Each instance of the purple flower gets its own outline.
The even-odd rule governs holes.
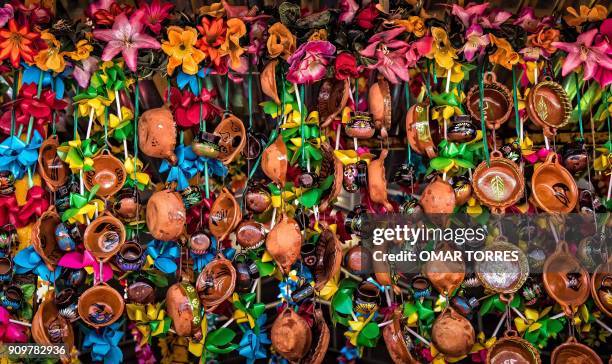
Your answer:
[[[0,27],[4,27],[9,20],[14,18],[14,13],[13,8],[10,4],[6,4],[1,8],[0,9]]]
[[[488,34],[483,34],[482,28],[478,25],[472,25],[466,32],[466,42],[462,49],[466,60],[470,62],[473,60],[477,53],[480,55],[483,53],[486,47],[490,43],[489,39]]]
[[[77,83],[81,88],[87,88],[92,74],[94,72],[98,69],[98,60],[94,57],[91,56],[81,61],[81,65],[75,65],[73,72],[73,76]]]
[[[287,80],[293,83],[300,84],[311,84],[324,78],[326,73],[330,58],[334,55],[336,49],[334,45],[327,41],[311,41],[301,45],[288,60],[290,67],[287,76]]]
[[[489,28],[498,29],[503,23],[509,19],[512,15],[511,13],[500,9],[495,9],[490,12],[487,16],[480,19],[480,24],[485,28]]]
[[[409,81],[408,62],[406,56],[409,49],[409,44],[401,40],[394,39],[406,30],[402,27],[397,27],[376,34],[369,39],[369,45],[359,53],[364,56],[377,59],[376,63],[367,67],[370,69],[377,69],[390,83],[397,84],[400,80]]]
[[[409,48],[406,53],[406,59],[408,67],[415,67],[420,58],[430,53],[432,47],[433,37],[429,36],[425,36],[411,43]]]
[[[465,8],[453,3],[452,10],[452,14],[458,17],[465,27],[468,27],[475,23],[482,16],[489,5],[489,3],[477,4],[469,3]]]
[[[151,5],[144,1],[139,1],[139,8],[137,12],[143,12],[143,22],[150,30],[156,34],[160,33],[162,26],[162,22],[167,19],[170,15],[170,11],[174,5],[170,3],[166,2],[160,2],[160,0],[153,0]]]

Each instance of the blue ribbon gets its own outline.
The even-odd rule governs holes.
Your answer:
[[[267,357],[267,353],[263,344],[272,344],[266,332],[264,331],[263,326],[268,318],[263,314],[256,320],[255,327],[255,331],[247,328],[239,344],[239,354],[247,359],[247,364],[253,364],[258,359],[263,359]]]
[[[341,349],[340,353],[349,361],[355,360],[359,357],[357,348],[350,345],[347,345]]]
[[[282,280],[279,284],[279,291],[280,291],[277,297],[278,298],[283,299],[288,302],[292,302],[291,293],[297,289],[298,287],[298,282],[290,279]]]
[[[155,267],[164,273],[169,274],[174,273],[177,269],[176,259],[180,258],[180,250],[178,246],[175,242],[169,241],[151,240],[147,246],[146,252],[154,261]]]
[[[85,337],[83,343],[84,350],[91,349],[91,355],[92,361],[98,362],[102,361],[106,364],[117,364],[123,362],[123,354],[118,345],[124,334],[120,329],[123,322],[119,321],[107,327],[97,330],[84,328],[86,331]]]
[[[57,100],[63,99],[65,90],[65,86],[63,78],[67,76],[71,72],[68,68],[64,71],[54,76],[51,72],[47,71],[43,71],[34,65],[30,66],[22,62],[22,66],[24,67],[23,78],[23,85],[32,84],[38,85],[40,78],[41,71],[43,75],[42,80],[42,87],[51,87],[55,94]]]
[[[37,163],[38,155],[38,149],[41,145],[43,140],[40,134],[35,130],[29,144],[27,144],[17,136],[12,136],[5,139],[0,145],[0,171],[10,171],[15,177],[15,179],[21,179],[27,171]]]
[[[196,254],[190,253],[193,260],[193,266],[195,271],[199,272],[211,261],[216,257],[217,253],[215,248],[216,244],[216,241],[214,237],[211,237],[211,247],[207,253],[203,254]],[[229,248],[222,250],[223,256],[230,260],[232,260],[236,252],[235,248]]]
[[[199,96],[200,90],[198,79],[204,79],[210,72],[210,68],[205,68],[201,69],[194,75],[189,75],[185,73],[179,67],[177,78],[177,84],[182,91],[187,85],[195,96]]]
[[[203,156],[199,156],[199,158],[195,161],[196,167],[198,171],[203,172],[207,167],[209,175],[213,175],[221,177],[225,177],[227,175],[228,171],[227,167],[218,159],[211,159]]]
[[[34,249],[31,245],[17,253],[14,259],[14,270],[16,274],[25,274],[31,272],[35,274],[45,281],[53,282],[61,273],[61,267],[57,266],[53,272],[48,268],[38,253]]]
[[[209,175],[216,175],[222,177],[226,176],[228,171],[221,161],[196,155],[193,151],[191,145],[181,145],[174,150],[177,157],[177,162],[174,166],[164,159],[159,169],[161,173],[168,172],[167,182],[177,182],[177,190],[183,190],[189,187],[189,179],[193,178],[198,172],[208,168]]]
[[[385,292],[385,291],[387,288],[387,286],[384,286],[380,284],[375,280],[371,277],[367,279],[368,282],[376,286],[381,292]]]

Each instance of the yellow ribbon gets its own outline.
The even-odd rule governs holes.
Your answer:
[[[132,120],[133,120],[134,116],[132,110],[124,106],[121,106],[121,119],[118,115],[114,114],[110,114],[109,117],[109,127],[113,129],[117,128]]]
[[[470,352],[471,353],[476,353],[482,350],[491,348],[496,341],[497,339],[496,337],[492,337],[488,339],[486,339],[484,332],[480,332],[477,337],[477,341],[472,348]]]
[[[514,320],[516,326],[519,333],[527,332],[531,332],[539,329],[542,325],[536,321],[545,316],[552,310],[552,305],[543,309],[540,313],[536,310],[531,308],[527,308],[524,313],[526,320],[520,317],[516,317]]]
[[[360,155],[354,150],[335,150],[334,153],[337,158],[341,161],[343,165],[347,165],[354,164],[361,160],[365,161],[369,164],[372,159],[374,155],[370,153],[364,153]]]
[[[133,158],[129,158],[124,162],[124,166],[126,170],[127,176],[135,180],[139,183],[143,185],[148,185],[150,181],[150,177],[147,173],[139,172],[143,167],[143,163],[138,159]]]
[[[143,337],[140,343],[141,346],[147,343],[150,337],[160,335],[164,333],[164,325],[163,321],[166,316],[165,310],[161,308],[161,303],[149,304],[145,305],[137,304],[126,304],[126,308],[129,319],[136,322],[137,329],[142,333]],[[152,332],[150,323],[156,321],[160,322],[155,331]]]
[[[468,356],[466,355],[459,357],[453,357],[447,356],[440,352],[438,350],[433,343],[430,346],[430,350],[431,354],[434,358],[432,362],[432,364],[442,364],[458,362],[458,361],[462,360]]]
[[[234,312],[233,317],[237,323],[248,323],[251,328],[254,328],[255,324],[255,320],[252,316],[252,315],[239,309],[235,309]],[[237,293],[233,293],[232,298],[232,302],[238,302],[240,301],[239,296]]]
[[[347,321],[351,330],[344,333],[344,334],[350,341],[353,346],[357,346],[357,340],[358,336],[365,326],[370,322],[374,315],[372,312],[367,319],[361,316],[357,318],[357,321],[351,320]]]
[[[189,340],[188,351],[197,357],[201,357],[202,356],[205,343],[207,334],[207,321],[204,317],[201,321],[201,328],[203,336],[201,340],[199,341]]]
[[[321,290],[316,292],[317,296],[324,300],[330,301],[339,288],[338,284],[339,282],[340,272],[339,272],[331,278]]]

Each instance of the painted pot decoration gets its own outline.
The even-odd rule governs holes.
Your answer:
[[[63,289],[59,291],[55,291],[54,302],[57,307],[58,312],[60,316],[70,321],[71,322],[76,320],[79,318],[78,313],[78,309],[77,305],[78,301],[78,296],[76,291],[72,288],[68,287]]]
[[[156,239],[165,241],[176,240],[182,234],[184,225],[186,221],[186,211],[182,200],[179,193],[168,190],[162,190],[154,193],[149,199],[146,209],[146,219],[147,227],[151,235]]]
[[[138,218],[138,213],[141,208],[140,203],[140,195],[137,189],[131,188],[123,188],[117,195],[113,204],[113,210],[114,214],[123,220],[127,222],[133,221]]]
[[[558,156],[555,152],[550,152],[543,163],[536,167],[532,176],[532,197],[537,206],[544,211],[550,213],[568,213],[574,210],[578,201],[578,189],[575,181],[573,177],[564,167],[559,164]]]
[[[347,192],[352,193],[359,191],[360,188],[367,186],[367,175],[368,166],[365,161],[358,161],[357,163],[349,164],[343,167],[342,185]]]
[[[125,304],[122,296],[114,289],[104,282],[87,289],[79,298],[78,303],[78,310],[80,318],[87,324],[95,328],[100,328],[110,325],[119,319],[123,313]]]
[[[346,124],[345,128],[345,132],[348,137],[360,139],[368,139],[373,137],[376,131],[375,125],[373,123],[371,114],[366,112],[352,111],[350,121]]]
[[[385,139],[387,136],[387,131],[390,129],[391,125],[392,110],[390,90],[388,81],[381,75],[378,76],[378,81],[371,86],[368,93],[368,99],[369,109],[372,115],[376,128],[381,130],[381,134]]]
[[[452,308],[449,307],[437,317],[432,327],[432,340],[438,350],[446,355],[453,357],[460,357],[469,353],[475,341],[475,332],[473,326],[466,318],[459,314]]]
[[[472,195],[473,189],[469,179],[463,176],[458,176],[453,178],[452,185],[455,195],[456,205],[461,206],[468,202]]]
[[[168,288],[166,296],[166,308],[168,315],[172,320],[172,325],[177,335],[184,337],[192,337],[201,339],[202,335],[200,323],[201,323],[200,312],[200,303],[195,288],[188,283],[184,282],[180,282],[173,285]]]
[[[501,152],[497,151],[492,151],[489,166],[485,161],[478,165],[473,174],[473,181],[474,193],[481,203],[491,208],[494,213],[503,213],[505,209],[517,203],[524,193],[524,178],[518,166],[513,162],[503,157]]]
[[[41,303],[32,320],[32,335],[35,342],[41,345],[63,344],[70,346],[74,345],[74,332],[69,320],[60,315],[57,307],[51,296],[47,295],[46,299]]]
[[[336,276],[339,273],[342,260],[342,252],[339,240],[335,233],[328,229],[325,229],[321,234],[318,241],[315,254],[317,262],[314,266],[315,285],[315,289],[319,291],[323,289],[329,280]]]
[[[244,158],[248,160],[253,160],[257,159],[262,152],[267,143],[268,140],[266,136],[260,133],[255,133],[247,132],[247,138],[245,146],[241,153]]]
[[[58,224],[55,230],[55,235],[58,246],[62,251],[74,251],[77,245],[75,240],[73,236],[72,236],[74,231],[80,237],[79,231],[77,225],[71,225],[66,222]]]
[[[511,301],[513,297],[505,295],[512,295],[525,283],[529,274],[529,267],[527,258],[523,251],[515,245],[510,243],[503,237],[498,237],[496,241],[486,246],[484,250],[486,252],[510,254],[517,257],[516,261],[507,260],[499,261],[484,260],[476,263],[476,275],[486,289],[502,294],[501,298]]]
[[[17,231],[14,225],[10,224],[6,224],[0,228],[0,254],[8,255],[8,254],[17,241]]]
[[[195,154],[209,158],[216,159],[220,154],[220,147],[221,137],[215,134],[206,132],[201,130],[192,143],[192,149]]]
[[[393,207],[387,197],[387,183],[384,162],[388,154],[388,150],[383,149],[378,159],[372,160],[368,166],[368,189],[370,200],[376,203],[382,204],[388,212],[393,212]]]
[[[275,351],[286,359],[292,362],[298,361],[305,357],[311,347],[312,339],[312,332],[306,321],[293,310],[289,308],[285,308],[282,312],[280,312],[275,320],[270,332],[272,345]]]
[[[488,129],[497,129],[503,124],[507,122],[510,116],[514,106],[512,95],[508,89],[502,84],[497,82],[495,73],[490,72],[484,73],[484,89],[483,104],[485,123]],[[481,123],[480,92],[478,85],[474,85],[469,91],[466,97],[467,103],[467,108],[471,117],[479,123]]]
[[[411,106],[407,111],[405,123],[407,138],[411,148],[417,153],[426,156],[431,159],[437,156],[436,148],[433,139],[430,124],[430,107],[428,101]]]
[[[131,271],[135,271],[139,270],[143,265],[145,260],[145,256],[144,251],[141,245],[135,241],[131,241],[125,243],[119,250],[115,258],[115,264],[122,270],[126,272]]]
[[[364,275],[371,271],[372,263],[372,257],[370,251],[365,247],[357,245],[349,249],[346,253],[344,257],[344,266],[353,274],[360,275]]]
[[[205,267],[196,280],[196,284],[195,288],[202,305],[207,312],[211,312],[218,306],[230,297],[234,291],[236,280],[236,270],[230,261],[220,255],[205,266]]]
[[[513,331],[506,331],[503,337],[497,340],[489,350],[488,349],[486,363],[489,364],[513,363],[536,364],[540,364],[541,360],[538,349],[535,348],[532,344],[518,336],[517,332]]]
[[[255,279],[259,278],[259,271],[255,262],[254,262],[249,259],[243,259],[239,260],[237,255],[232,263],[234,267],[236,272],[236,276],[235,291],[241,293],[249,293]]]
[[[38,172],[51,191],[56,191],[61,186],[65,184],[70,174],[70,171],[67,164],[62,161],[57,154],[57,150],[59,143],[57,135],[51,136],[43,142],[40,148],[38,156]]]
[[[349,98],[350,90],[348,79],[346,80],[337,80],[334,78],[328,78],[323,81],[319,91],[318,100],[318,109],[321,122],[321,127],[324,128],[330,125],[334,119],[338,117],[347,103]]]
[[[456,115],[453,119],[450,125],[448,126],[446,135],[448,140],[452,142],[458,143],[462,143],[471,141],[475,139],[477,135],[477,129],[473,124],[469,115]]]
[[[235,116],[230,114],[224,117],[214,130],[214,133],[220,137],[219,144],[219,153],[217,157],[224,164],[228,164],[235,160],[235,159],[242,151],[246,142],[246,131],[243,122]]]
[[[325,358],[325,355],[328,351],[330,339],[330,330],[324,319],[322,311],[319,309],[314,309],[314,321],[311,332],[313,340],[312,340],[310,349],[302,361],[304,363],[317,364],[321,364]]]
[[[0,283],[8,282],[12,279],[13,271],[13,263],[12,259],[8,257],[0,256]]]
[[[225,240],[242,219],[242,215],[240,207],[238,203],[231,192],[224,188],[220,195],[214,201],[209,214],[209,228],[211,232],[217,239],[219,241]]]
[[[125,242],[126,236],[125,228],[121,221],[106,212],[94,220],[87,227],[84,233],[84,242],[85,248],[89,251],[98,259],[103,261],[107,261],[118,252],[123,246]]]
[[[554,349],[551,356],[551,364],[603,364],[603,362],[599,356],[589,347],[579,342],[573,337],[569,337],[567,341]]]
[[[21,309],[23,302],[24,298],[24,294],[20,286],[16,284],[11,284],[6,286],[0,294],[0,303],[4,308],[10,312],[15,312]]]
[[[412,342],[407,334],[405,334],[402,325],[402,314],[400,310],[396,310],[392,317],[392,323],[384,327],[383,332],[383,337],[388,351],[391,358],[395,364],[418,364],[418,361],[414,359],[410,351],[412,348]]]
[[[128,302],[146,305],[155,301],[155,286],[152,282],[145,278],[138,278],[136,281],[128,285],[126,290],[126,294]]]
[[[266,148],[262,154],[261,164],[264,174],[275,183],[284,186],[286,181],[286,177],[288,165],[287,152],[287,148],[281,136],[278,136],[274,143],[273,143]]]
[[[581,173],[587,170],[589,161],[588,162],[588,157],[584,142],[579,141],[577,142],[571,143],[565,146],[563,150],[563,165],[568,171],[574,175]]]
[[[252,212],[257,214],[265,212],[271,205],[271,197],[269,192],[262,184],[256,183],[248,184],[248,185],[244,194],[245,204],[248,211]]]
[[[117,193],[122,187],[126,180],[126,171],[121,161],[112,155],[109,151],[105,149],[97,156],[93,158],[93,170],[84,173],[84,183],[86,188],[90,190],[96,185],[100,186],[95,195],[106,198]]]
[[[57,227],[61,222],[60,216],[57,213],[54,206],[50,206],[48,210],[43,213],[33,226],[31,235],[32,241],[32,245],[37,253],[39,254],[49,269],[53,270],[57,263],[64,253],[60,248],[56,238],[55,231]]]
[[[333,176],[333,182],[330,190],[322,197],[319,208],[321,212],[327,211],[336,200],[342,191],[343,165],[339,158],[334,153],[334,151],[328,142],[324,142],[321,146],[323,157],[319,175],[319,179],[324,181],[331,176]]]
[[[548,136],[552,136],[556,134],[556,130],[561,128],[569,122],[572,109],[571,103],[565,89],[559,84],[550,80],[550,78],[546,78],[537,84],[531,89],[526,102],[526,109],[529,117],[533,122],[544,130],[544,134]]]
[[[244,220],[239,223],[236,229],[236,241],[239,245],[245,249],[254,249],[258,248],[264,244],[265,240],[265,230],[262,224],[256,221],[252,220]]]
[[[302,235],[298,223],[293,219],[284,214],[279,222],[271,229],[266,238],[265,245],[267,250],[272,256],[277,263],[281,271],[285,274],[289,273],[291,267],[300,257],[302,242]]]
[[[590,285],[591,295],[596,305],[603,313],[609,317],[612,317],[612,258],[609,258],[608,261],[601,264],[594,270]]]
[[[148,156],[156,158],[166,159],[172,164],[176,164],[177,158],[174,152],[176,145],[176,124],[172,112],[166,106],[154,109],[149,109],[142,114],[138,122],[138,133],[139,149]]]
[[[15,183],[15,178],[13,174],[9,171],[0,171],[0,195],[10,195],[14,193],[15,191],[14,185]]]
[[[355,312],[367,316],[374,312],[378,310],[380,303],[380,297],[381,293],[379,288],[375,285],[367,281],[363,281],[358,287],[355,293],[355,299],[354,308]]]
[[[201,255],[206,254],[209,250],[211,246],[211,241],[209,237],[205,232],[201,231],[197,231],[191,235],[188,242],[188,246],[192,253],[196,255]]]

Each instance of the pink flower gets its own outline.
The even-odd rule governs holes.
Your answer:
[[[365,29],[372,29],[374,26],[374,22],[378,15],[378,11],[376,8],[375,2],[371,2],[369,6],[360,11],[357,15],[355,20],[358,26]]]
[[[111,5],[115,3],[115,0],[97,0],[99,1],[94,1],[90,3],[87,7],[85,12],[88,17],[93,18],[94,14],[98,11],[103,10],[109,10],[111,6]]]
[[[77,83],[81,88],[87,88],[89,84],[92,73],[98,69],[98,61],[95,57],[91,56],[81,61],[81,65],[75,65],[73,72],[73,76]]]
[[[377,59],[376,63],[366,67],[370,69],[377,69],[390,82],[394,84],[399,83],[399,79],[405,81],[409,81],[409,74],[406,56],[409,46],[405,41],[394,39],[405,31],[403,27],[397,27],[376,34],[369,39],[369,45],[359,53],[363,56]]]
[[[28,341],[28,335],[24,326],[10,322],[10,313],[4,307],[0,306],[0,341],[7,343],[24,343]]]
[[[584,66],[584,72],[583,76],[584,80],[596,79],[603,88],[612,82],[612,60],[610,56],[612,50],[607,40],[604,39],[594,45],[594,41],[599,29],[593,29],[579,35],[575,43],[553,42],[553,46],[568,53],[562,69],[562,75],[565,76],[582,65]]]
[[[478,25],[473,25],[466,31],[466,42],[462,49],[466,60],[469,62],[473,60],[477,53],[480,55],[483,53],[486,47],[490,43],[489,39],[488,34],[483,34],[482,28]]]
[[[406,53],[406,59],[408,67],[414,67],[421,58],[431,52],[433,37],[429,36],[424,36],[418,40],[411,43],[409,48]]]
[[[341,12],[339,16],[339,21],[342,23],[348,23],[352,22],[356,14],[359,9],[359,5],[357,4],[355,0],[341,0],[339,5]]]
[[[458,17],[464,26],[468,27],[475,23],[484,13],[488,7],[490,3],[477,4],[469,3],[465,8],[453,3],[452,10],[452,14]]]
[[[138,12],[142,12],[144,25],[149,29],[156,34],[160,33],[162,25],[161,23],[169,17],[170,11],[174,5],[170,3],[166,2],[161,3],[160,0],[152,0],[154,1],[150,4],[144,1],[140,1],[139,6]]]
[[[9,20],[13,18],[14,14],[13,8],[10,4],[6,4],[1,8],[0,9],[0,27],[4,27]]]
[[[534,10],[532,7],[525,7],[521,12],[518,17],[513,23],[514,25],[518,25],[528,32],[532,33],[536,33],[540,30],[545,27],[553,27],[554,23],[553,19],[550,15],[541,19],[536,18]]]
[[[336,79],[340,80],[344,80],[350,78],[355,78],[359,77],[359,69],[356,58],[352,54],[348,52],[343,52],[336,57],[335,63],[334,72]]]
[[[129,69],[135,72],[137,65],[137,57],[138,49],[160,49],[160,43],[152,37],[143,33],[142,30],[143,26],[141,14],[135,14],[128,20],[126,15],[123,13],[116,17],[112,29],[97,29],[93,31],[93,35],[97,39],[108,42],[101,57],[103,61],[110,61],[121,52]]]
[[[290,67],[287,76],[288,81],[298,84],[311,84],[324,78],[326,73],[329,60],[334,54],[336,50],[334,45],[327,41],[310,41],[301,45],[292,55],[288,60]]]
[[[503,23],[509,19],[512,15],[511,13],[500,9],[495,9],[490,12],[487,16],[480,19],[480,24],[485,28],[489,28],[498,29]]]

